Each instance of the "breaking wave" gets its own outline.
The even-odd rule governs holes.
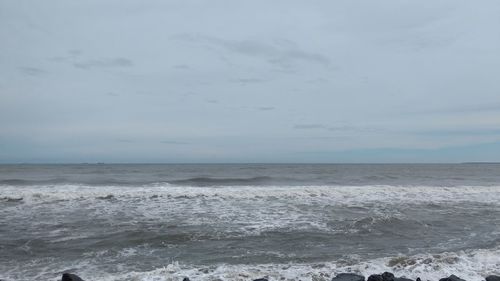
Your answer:
[[[500,201],[500,186],[468,186],[446,187],[422,186],[391,186],[383,185],[361,186],[274,186],[270,185],[258,186],[209,186],[211,187],[167,184],[162,183],[142,186],[99,185],[101,186],[77,184],[51,184],[31,186],[3,185],[0,191],[0,198],[24,198],[25,203],[34,202],[60,200],[72,200],[113,198],[125,200],[136,199],[156,199],[160,198],[179,199],[213,198],[224,199],[284,199],[310,201],[327,201],[342,204],[366,202],[389,202],[426,203],[430,205],[442,202],[475,202],[494,203]]]
[[[25,266],[15,266],[8,268],[0,265],[0,278],[8,280],[28,280],[35,277],[56,278],[61,272],[73,268],[78,268],[77,273],[87,280],[114,281],[121,280],[132,281],[154,281],[158,280],[173,281],[181,280],[185,277],[196,280],[246,281],[264,277],[270,280],[278,280],[327,281],[339,273],[351,272],[367,276],[387,271],[392,272],[397,276],[415,279],[419,277],[423,280],[436,280],[454,274],[468,281],[483,281],[485,276],[492,274],[500,275],[500,249],[496,247],[491,249],[480,249],[408,256],[383,257],[367,260],[355,255],[345,259],[331,262],[305,263],[232,264],[196,265],[172,261],[165,261],[165,266],[147,271],[127,270],[127,268],[114,272],[98,271],[98,266],[88,259],[83,259],[78,263],[68,263],[53,264],[43,270],[41,274],[33,275],[27,272]],[[132,256],[137,254],[135,249],[126,249],[117,254],[124,256]]]

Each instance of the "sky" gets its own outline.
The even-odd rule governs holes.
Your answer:
[[[216,0],[153,0],[141,1],[119,0],[50,0],[44,1],[0,0],[0,163],[159,162],[171,163],[240,162],[321,162],[348,163],[500,161],[500,0],[428,0],[422,1],[395,0],[375,1],[368,0],[254,1]]]

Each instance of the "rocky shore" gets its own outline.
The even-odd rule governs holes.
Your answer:
[[[381,274],[374,274],[367,277],[352,273],[343,273],[339,274],[332,278],[332,281],[422,281],[419,277],[415,280],[403,277],[396,277],[391,272],[385,272]],[[78,276],[74,274],[68,273],[63,273],[61,281],[85,281]],[[467,281],[455,275],[450,275],[450,276],[439,279],[439,281]],[[485,277],[485,281],[500,281],[500,276],[490,275]],[[259,279],[255,279],[252,281],[270,281],[266,278],[260,278]],[[184,277],[182,281],[191,281],[188,277]],[[427,281],[434,281],[432,280],[424,280]]]

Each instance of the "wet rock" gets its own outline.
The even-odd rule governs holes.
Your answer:
[[[82,279],[78,276],[74,274],[68,273],[63,273],[61,281],[83,281],[83,279]]]
[[[106,196],[102,196],[96,198],[98,199],[105,200],[110,200],[116,198],[112,195],[110,194]]]
[[[488,276],[484,279],[487,281],[500,281],[500,276],[491,275],[489,276]]]
[[[332,281],[365,281],[365,277],[364,276],[351,273],[340,273],[333,278]]]
[[[23,201],[23,198],[22,197],[18,198],[4,197],[0,199],[2,199],[2,201],[9,202],[19,202]]]
[[[400,278],[395,278],[393,274],[389,272],[385,272],[381,274],[375,274],[371,275],[368,277],[368,281],[395,281],[395,279],[402,279]],[[405,280],[401,280],[399,281],[403,281]]]
[[[395,281],[412,281],[414,280],[402,277],[399,277],[397,278],[392,279]]]
[[[465,280],[458,277],[454,275],[450,275],[449,277],[439,279],[439,281],[465,281]]]
[[[383,272],[385,273],[381,273],[383,274],[381,275],[384,281],[393,281],[395,278],[394,274],[393,274],[389,272]]]
[[[370,275],[367,280],[368,281],[384,281],[383,277],[381,276],[383,275],[377,274],[372,274],[374,275]]]

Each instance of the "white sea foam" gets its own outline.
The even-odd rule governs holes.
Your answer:
[[[108,220],[111,225],[117,223],[134,225],[136,220],[180,223],[184,225],[208,225],[217,226],[231,222],[236,233],[224,235],[257,235],[265,231],[291,228],[295,230],[312,229],[329,232],[346,232],[346,228],[341,225],[336,229],[336,220],[350,220],[360,228],[351,228],[347,231],[356,231],[370,228],[372,224],[395,219],[409,220],[408,214],[399,213],[409,204],[441,205],[446,204],[460,209],[460,203],[468,202],[474,204],[463,204],[467,208],[483,208],[484,203],[498,208],[500,200],[500,187],[492,186],[439,187],[423,186],[288,186],[193,187],[164,185],[130,187],[116,186],[60,185],[26,186],[3,186],[0,190],[0,198],[23,198],[22,201],[9,202],[5,199],[0,212],[4,217],[19,221],[39,217],[32,224],[49,223],[55,218],[67,221],[68,213],[85,211],[88,217]],[[59,238],[55,237],[55,242],[73,238],[67,235]],[[131,218],[124,220],[118,216],[124,213],[129,214]],[[339,213],[335,206],[341,207],[343,213]],[[400,207],[386,207],[393,204]],[[47,213],[46,218],[40,216]],[[422,211],[427,212],[428,206]],[[325,208],[332,211],[324,212]]]
[[[436,280],[454,274],[468,281],[479,281],[491,274],[500,274],[500,248],[493,249],[485,249],[435,254],[418,255],[408,257],[404,256],[388,258],[381,258],[365,261],[355,259],[348,261],[331,262],[308,264],[275,264],[235,265],[223,264],[208,266],[202,266],[188,265],[176,262],[170,263],[161,268],[145,272],[123,272],[110,274],[104,273],[97,273],[85,264],[88,270],[78,271],[81,276],[89,280],[102,281],[132,280],[137,281],[177,281],[188,276],[192,281],[203,280],[242,281],[265,277],[272,281],[279,280],[328,281],[337,274],[345,272],[357,273],[367,277],[372,274],[379,274],[385,271],[393,272],[397,277],[406,277],[415,280],[418,276],[423,280]]]
[[[497,202],[500,198],[500,186],[467,186],[447,187],[425,186],[394,186],[382,185],[360,186],[241,186],[233,187],[227,186],[201,187],[178,186],[166,184],[133,187],[127,186],[94,186],[66,184],[62,185],[16,186],[3,185],[0,191],[0,199],[7,201],[22,198],[24,203],[34,203],[64,200],[101,200],[110,195],[117,199],[133,200],[161,200],[165,198],[176,199],[250,199],[254,200],[280,198],[316,202],[327,201],[347,204],[351,203],[385,201],[412,202],[461,202],[465,201],[484,202]]]

